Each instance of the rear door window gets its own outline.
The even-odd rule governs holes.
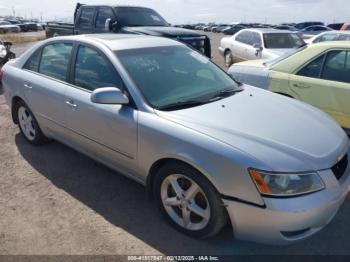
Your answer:
[[[25,64],[23,68],[28,70],[37,72],[39,68],[40,59],[41,53],[41,49],[40,49],[36,51],[30,56],[30,57]]]
[[[321,78],[326,80],[343,82],[346,83],[350,83],[350,64],[349,60],[350,60],[349,52],[347,51],[330,51],[327,55],[324,67]]]
[[[66,81],[67,79],[68,66],[70,59],[73,45],[69,43],[57,43],[48,45],[43,48],[41,60],[39,68],[39,73],[44,75],[49,76],[62,81]]]
[[[252,41],[252,36],[251,32],[247,31],[246,31],[239,33],[240,34],[236,37],[236,41],[246,44],[250,45]]]
[[[81,14],[79,18],[79,26],[84,28],[88,28],[92,26],[93,16],[94,18],[94,13],[95,9],[91,7],[85,7],[87,8],[82,8]]]

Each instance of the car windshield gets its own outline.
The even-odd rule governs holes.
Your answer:
[[[118,23],[123,26],[168,26],[168,23],[157,13],[154,10],[146,8],[134,7],[116,7],[115,10],[116,10]]]
[[[10,25],[12,24],[6,21],[0,21],[0,25]]]
[[[167,46],[165,47],[159,47],[136,49],[117,51],[116,54],[138,87],[149,104],[156,109],[167,110],[175,109],[171,105],[186,105],[189,107],[211,102],[221,99],[242,90],[242,87],[229,76],[206,57],[195,51],[185,46]]]
[[[307,44],[305,44],[296,49],[291,50],[287,52],[279,57],[270,60],[265,62],[264,65],[268,67],[271,67],[292,56],[302,51],[307,48]]]
[[[268,33],[264,34],[264,39],[265,47],[269,49],[280,49],[293,48],[297,48],[305,44],[305,43],[299,35],[295,33]]]

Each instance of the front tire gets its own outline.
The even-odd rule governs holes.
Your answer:
[[[163,215],[174,228],[183,233],[191,237],[200,238],[208,238],[217,234],[226,224],[228,220],[226,211],[219,194],[209,181],[198,171],[185,164],[174,162],[161,168],[157,173],[154,185],[154,193],[155,199],[160,210]]]
[[[34,145],[41,145],[47,142],[48,142],[48,138],[43,134],[39,126],[37,121],[34,116],[32,112],[29,108],[23,101],[19,101],[15,106],[15,108],[14,112],[16,112],[18,121],[18,125],[22,134],[26,140],[30,143]]]
[[[226,50],[224,55],[225,63],[226,67],[230,67],[233,63],[233,59],[232,52],[230,50]]]

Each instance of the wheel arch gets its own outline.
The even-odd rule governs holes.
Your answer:
[[[25,104],[25,101],[20,97],[16,95],[16,96],[13,97],[11,101],[11,111],[12,119],[15,124],[18,124],[18,119],[17,112],[15,112],[16,108],[16,106],[19,102],[23,101]]]
[[[168,164],[175,163],[183,164],[199,172],[213,187],[217,192],[217,193],[221,195],[220,190],[219,192],[218,187],[216,184],[203,169],[200,168],[196,165],[190,161],[185,160],[180,158],[172,157],[165,157],[167,158],[162,158],[157,160],[157,161],[152,164],[149,170],[146,182],[146,188],[149,195],[152,195],[155,178],[158,171],[162,167]]]
[[[224,55],[225,55],[227,51],[231,52],[232,55],[232,52],[230,48],[226,47],[224,50]]]

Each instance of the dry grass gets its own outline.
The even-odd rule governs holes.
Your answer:
[[[11,42],[15,44],[27,42],[31,42],[38,41],[46,39],[45,31],[41,31],[39,32],[18,33],[10,33],[2,35],[0,35],[0,39],[3,41],[7,41]]]

